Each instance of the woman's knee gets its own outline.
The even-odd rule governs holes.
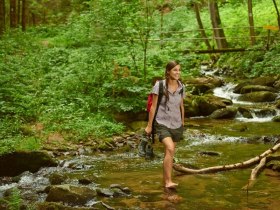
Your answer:
[[[171,155],[173,156],[175,152],[175,145],[176,145],[170,137],[168,137],[164,139],[163,138],[163,142],[165,146],[165,151],[166,153]]]

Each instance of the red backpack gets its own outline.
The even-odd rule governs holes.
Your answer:
[[[152,104],[153,95],[151,92],[148,96],[147,101],[147,105],[146,110],[149,114]]]
[[[158,101],[156,110],[155,115],[156,116],[159,104],[162,98],[163,94],[163,82],[161,79],[159,82],[159,86]],[[153,93],[150,93],[148,96],[147,100],[147,104],[146,108],[148,114],[149,113],[152,105],[153,95]]]

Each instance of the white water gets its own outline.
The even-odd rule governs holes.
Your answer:
[[[225,85],[224,86],[215,88],[214,91],[213,90],[215,96],[224,98],[232,100],[233,103],[236,104],[243,104],[247,105],[254,104],[250,102],[240,101],[238,99],[241,94],[237,94],[233,92],[233,90],[236,86],[236,84],[230,83],[229,83]]]
[[[261,106],[265,103],[255,103],[242,101],[238,100],[240,94],[237,94],[233,92],[233,91],[237,84],[229,83],[225,85],[224,86],[215,88],[214,91],[213,90],[215,96],[223,98],[230,99],[233,103],[233,104],[241,106],[252,105],[256,106],[257,105]],[[243,117],[240,113],[238,113],[235,119],[240,121],[249,122],[268,122],[272,120],[272,118],[278,115],[280,115],[280,110],[275,110],[275,113],[270,113],[265,115],[265,116],[257,114],[257,113],[261,111],[260,107],[255,109],[250,109],[250,112],[253,117],[254,118],[247,118]]]

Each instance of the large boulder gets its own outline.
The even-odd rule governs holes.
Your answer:
[[[232,103],[230,100],[211,95],[212,94],[206,94],[208,95],[198,96],[188,95],[185,100],[184,102],[185,110],[185,116],[187,117],[200,116],[207,116],[209,115],[216,110],[223,108],[225,108],[228,104]]]
[[[270,87],[274,88],[273,91],[269,90],[269,91],[273,92],[276,90],[274,89],[279,90],[280,86],[280,82],[279,77],[267,76],[265,77],[260,77],[256,78],[246,81],[240,83],[236,86],[235,87],[233,91],[234,93],[238,93],[238,94],[242,93],[242,89],[245,87],[250,85],[252,87],[249,87],[245,88],[251,90],[253,85],[255,90],[256,92],[258,88],[259,90],[257,91],[263,91],[263,88],[266,87]],[[247,90],[243,90],[243,93],[247,92]],[[250,90],[249,92],[251,92]]]
[[[258,85],[247,85],[243,87],[242,87],[240,91],[241,94],[249,93],[251,92],[266,91],[273,92],[277,92],[277,90],[275,88],[266,86]]]
[[[258,77],[251,80],[251,84],[265,86],[273,87],[276,81],[280,79],[276,76],[264,76],[262,77]]]
[[[250,110],[250,109],[242,107],[238,107],[238,112],[245,118],[249,118],[247,119],[251,118],[249,119],[253,118],[253,116]]]
[[[25,171],[29,171],[33,173],[38,171],[41,167],[52,167],[57,166],[57,163],[48,153],[40,151],[15,151],[17,152],[8,153],[0,155],[0,176],[16,176],[20,174]]]
[[[273,122],[280,122],[280,116],[279,115],[274,117],[272,119]]]
[[[201,77],[197,78],[189,78],[185,80],[184,79],[184,84],[186,84],[186,88],[194,95],[198,95],[209,92],[209,91],[214,89],[215,87],[219,87],[223,85],[224,82],[219,78],[217,77]]]
[[[225,107],[227,108],[220,109],[213,112],[209,117],[209,118],[216,119],[230,119],[235,118],[235,117],[237,113],[237,108],[231,107]]]
[[[87,187],[82,187],[71,185],[65,184],[67,185],[55,185],[50,187],[46,200],[48,202],[59,202],[66,203],[72,205],[82,205],[86,204],[89,200],[93,199],[97,195],[96,191],[91,189]]]
[[[278,94],[267,91],[259,91],[257,92],[253,92],[244,94],[240,96],[239,96],[238,100],[242,101],[255,102],[271,102],[275,100]]]

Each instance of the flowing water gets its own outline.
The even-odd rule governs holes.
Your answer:
[[[174,172],[174,179],[179,185],[176,190],[164,190],[162,182],[162,171],[163,145],[158,142],[153,145],[156,156],[153,160],[147,160],[137,155],[137,149],[133,149],[123,152],[118,151],[90,156],[80,156],[68,158],[64,161],[63,165],[57,168],[43,169],[36,174],[26,173],[17,184],[13,184],[0,186],[0,192],[12,187],[20,185],[28,193],[32,194],[28,189],[38,190],[50,184],[45,175],[58,171],[74,176],[82,176],[87,177],[93,175],[97,178],[96,184],[89,185],[89,187],[109,188],[110,184],[118,184],[131,190],[131,195],[127,197],[111,198],[102,198],[103,202],[117,209],[144,209],[213,210],[262,210],[266,209],[273,210],[280,209],[280,175],[275,172],[266,169],[259,176],[255,185],[248,191],[242,189],[248,182],[252,168],[200,175],[184,175]],[[253,140],[263,137],[280,135],[279,123],[271,122],[271,117],[278,114],[278,112],[266,116],[256,115],[251,119],[238,118],[231,120],[212,120],[200,117],[190,119],[186,119],[186,129],[183,141],[178,144],[176,154],[176,160],[189,166],[200,168],[230,164],[241,162],[257,156],[273,146],[273,144]],[[238,104],[251,107],[254,113],[266,104],[249,104],[235,101],[235,95],[230,91],[231,85],[215,90],[216,95],[228,97],[234,101],[234,105]],[[47,195],[42,193],[36,200],[43,202]],[[207,156],[204,152],[214,152],[218,155]],[[76,165],[75,169],[71,169],[70,165]],[[78,184],[74,180],[72,184]]]
[[[106,187],[113,183],[119,183],[132,189],[134,195],[128,198],[112,199],[109,203],[118,209],[206,209],[279,209],[280,199],[279,200],[280,190],[280,177],[275,175],[269,171],[265,171],[259,176],[256,184],[251,190],[247,191],[242,189],[247,183],[252,169],[243,169],[212,174],[198,175],[181,175],[175,172],[174,175],[174,181],[180,183],[176,191],[165,191],[162,186],[162,153],[163,149],[161,143],[155,143],[155,153],[160,156],[153,160],[145,160],[138,157],[132,153],[116,154],[112,154],[111,157],[98,162],[95,166],[95,170],[103,171],[102,178],[102,185]],[[249,144],[242,141],[239,135],[231,136],[220,135],[216,132],[214,135],[189,128],[186,132],[185,139],[178,146],[176,157],[180,162],[200,168],[236,163],[247,160],[260,154],[272,146],[271,144]],[[209,122],[205,121],[198,123],[205,129],[215,130],[215,128],[227,126],[228,122]],[[218,152],[219,156],[210,156],[200,155],[204,151]],[[193,123],[197,123],[197,119],[190,120],[189,124]],[[207,123],[216,125],[207,128]]]
[[[112,154],[111,158],[105,160],[97,165],[98,170],[104,170],[102,182],[103,186],[108,186],[113,182],[120,183],[132,189],[134,196],[124,199],[116,199],[112,200],[112,205],[121,209],[166,209],[215,210],[219,209],[223,210],[228,209],[269,209],[273,210],[280,209],[280,175],[268,170],[263,171],[259,176],[256,183],[249,191],[241,189],[248,183],[252,168],[229,171],[212,174],[196,175],[182,175],[174,172],[174,181],[180,183],[176,191],[167,191],[162,188],[162,168],[163,148],[161,144],[157,142],[154,146],[155,152],[159,157],[153,160],[144,160],[130,153],[124,154]],[[279,123],[271,121],[272,117],[280,113],[276,110],[271,114],[262,115],[255,114],[261,109],[270,105],[265,103],[253,104],[236,100],[239,96],[231,92],[234,85],[229,84],[221,88],[217,88],[214,92],[215,95],[231,99],[235,105],[249,107],[252,111],[253,118],[248,119],[238,116],[233,120],[215,120],[199,117],[185,120],[187,127],[183,141],[178,144],[176,155],[176,159],[181,163],[200,168],[230,164],[241,162],[252,158],[261,154],[265,151],[273,146],[272,142],[267,144],[262,141],[254,141],[254,139],[261,139],[267,137],[276,137],[280,135]],[[202,152],[215,152],[219,154],[214,156],[202,155]]]

